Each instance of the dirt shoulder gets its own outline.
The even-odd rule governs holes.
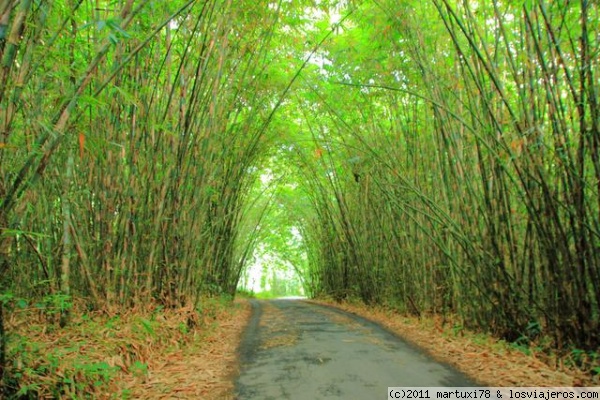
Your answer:
[[[238,356],[237,351],[241,337],[247,325],[251,315],[251,307],[247,300],[236,300],[235,307],[218,312],[213,317],[212,326],[209,333],[205,335],[200,334],[187,345],[153,358],[148,363],[148,375],[139,377],[130,374],[128,379],[124,379],[120,385],[132,398],[155,399],[191,399],[224,400],[233,399],[233,381],[238,372]]]
[[[589,377],[578,371],[564,368],[552,368],[547,363],[534,353],[528,355],[514,348],[505,342],[483,335],[449,325],[443,326],[441,320],[433,317],[421,318],[405,316],[380,307],[369,307],[356,303],[337,303],[333,301],[317,300],[307,300],[311,302],[331,306],[366,318],[379,324],[426,351],[437,360],[450,364],[473,379],[487,386],[505,387],[510,386],[539,386],[543,387],[558,386],[598,386],[600,382]]]
[[[26,309],[11,315],[8,326],[9,338],[8,346],[10,365],[4,397],[19,396],[34,398],[159,399],[193,398],[220,399],[232,398],[233,381],[237,373],[238,356],[237,349],[251,314],[251,308],[247,300],[237,300],[232,304],[228,299],[203,299],[199,309],[188,307],[168,309],[153,305],[124,310],[74,313],[70,322],[64,329],[48,320],[49,316],[40,314],[33,309]]]

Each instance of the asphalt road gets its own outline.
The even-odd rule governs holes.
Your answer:
[[[314,400],[321,399],[387,399],[387,386],[445,386],[454,387],[479,385],[450,367],[433,360],[423,352],[376,324],[365,319],[342,311],[297,300],[272,300],[268,301],[253,301],[253,316],[242,341],[240,352],[241,366],[240,375],[236,383],[236,400],[257,399],[263,400],[298,399]]]

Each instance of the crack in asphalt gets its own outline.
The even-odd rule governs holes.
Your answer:
[[[253,315],[240,345],[240,374],[236,383],[236,399],[241,400],[251,399],[272,400],[288,399],[293,400],[344,399],[368,399],[387,398],[387,388],[393,386],[440,386],[453,387],[478,386],[478,384],[449,366],[435,361],[420,349],[408,343],[379,325],[364,318],[332,308],[302,301],[286,300],[252,301]]]

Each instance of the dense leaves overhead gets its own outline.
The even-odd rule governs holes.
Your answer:
[[[299,81],[293,99],[277,116],[293,121],[301,181],[313,202],[314,219],[303,219],[317,290],[339,297],[358,296],[368,302],[383,302],[413,313],[458,313],[468,325],[482,328],[524,344],[543,336],[559,347],[574,345],[595,349],[599,316],[598,258],[598,164],[597,51],[598,8],[590,3],[531,2],[525,3],[431,1],[424,3],[378,1],[344,9],[339,15],[349,14],[320,48]]]
[[[262,252],[276,252],[300,273],[307,292],[343,298],[354,296],[416,314],[433,313],[457,316],[466,324],[524,344],[543,338],[552,348],[597,350],[600,313],[600,122],[598,64],[600,17],[596,2],[526,1],[265,1],[195,0],[162,2],[134,1],[22,1],[0,3],[0,321],[0,366],[6,362],[3,317],[20,300],[26,304],[48,297],[81,301],[91,308],[117,307],[156,300],[170,306],[186,303],[198,306],[203,293],[234,293],[245,267]],[[61,308],[60,324],[68,323],[68,306]]]

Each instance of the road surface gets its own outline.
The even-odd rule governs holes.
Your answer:
[[[363,318],[335,309],[299,300],[286,299],[282,300],[261,301],[253,300],[253,316],[242,341],[240,349],[241,366],[239,378],[236,383],[236,400],[253,399],[268,400],[292,399],[296,400],[339,399],[387,399],[387,386],[447,386],[454,387],[479,385],[450,367],[433,360],[422,351],[404,341],[378,325]]]

